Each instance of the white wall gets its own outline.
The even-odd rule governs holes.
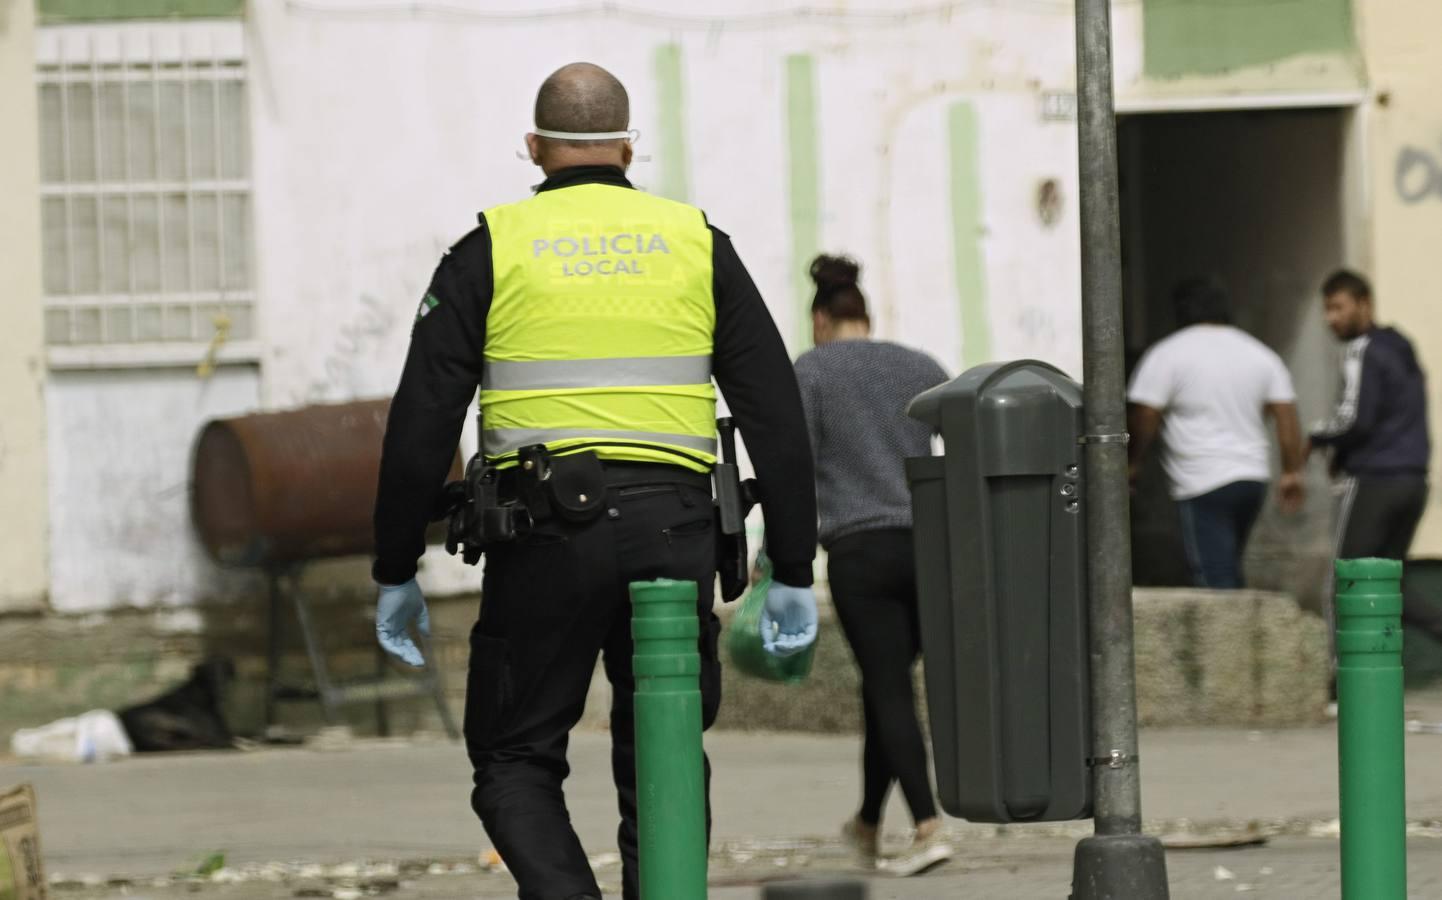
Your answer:
[[[953,103],[967,101],[976,109],[982,204],[981,241],[990,357],[1036,356],[1080,374],[1075,123],[1043,120],[1041,94],[1074,89],[1071,9],[1011,11],[990,4],[944,17],[933,15],[844,16],[819,26],[767,3],[628,3],[631,14],[542,15],[572,3],[533,3],[525,15],[499,15],[514,3],[443,4],[314,0],[305,4],[255,3],[250,28],[256,217],[263,340],[262,397],[268,406],[385,395],[394,389],[416,305],[441,251],[470,229],[480,208],[524,197],[542,175],[518,156],[539,82],[561,64],[583,58],[607,66],[627,84],[640,140],[631,176],[643,188],[661,181],[660,109],[652,58],[663,43],[679,44],[685,103],[681,128],[692,201],[733,238],[795,353],[805,332],[793,276],[806,262],[793,255],[790,220],[786,58],[810,54],[816,75],[821,249],[848,251],[861,259],[880,335],[925,348],[955,373],[963,361],[948,168],[947,113]],[[1044,178],[1062,184],[1063,217],[1048,227],[1040,223],[1033,197]],[[474,584],[473,574],[438,559],[429,568],[448,585]]]
[[[192,369],[52,373],[46,388],[48,439],[51,447],[50,504],[52,512],[51,603],[56,612],[75,613],[115,608],[187,605],[224,595],[252,583],[242,574],[220,572],[205,556],[190,524],[188,487],[191,447],[202,423],[210,418],[252,412],[258,405],[258,381],[254,366],[221,367],[209,380],[197,377]]]
[[[969,99],[978,109],[985,218],[985,270],[997,353],[1041,355],[1076,368],[1076,192],[1074,127],[1040,119],[1041,90],[1071,90],[1071,11],[1009,13],[994,7],[906,24],[811,26],[783,15],[772,28],[743,30],[745,10],[768,4],[730,4],[709,29],[701,24],[714,3],[629,4],[666,14],[659,20],[601,15],[566,20],[539,17],[494,22],[483,14],[504,4],[338,3],[256,4],[252,33],[257,214],[264,333],[270,349],[263,372],[267,403],[382,394],[393,388],[413,311],[439,252],[470,228],[478,209],[524,196],[540,172],[517,157],[537,85],[560,63],[586,58],[610,67],[629,86],[641,155],[657,152],[656,89],[650,61],[658,44],[681,44],[687,103],[683,125],[694,201],[734,238],[788,338],[796,334],[788,219],[784,65],[789,53],[815,56],[818,87],[823,246],[858,254],[886,336],[924,346],[954,368],[959,362],[944,119],[949,102]],[[1064,183],[1065,219],[1044,231],[1031,204],[1036,182],[1051,176]],[[631,174],[643,186],[655,180],[661,160],[637,163]]]

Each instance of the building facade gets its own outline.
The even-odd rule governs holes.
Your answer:
[[[7,205],[4,327],[0,329],[0,494],[28,525],[1,553],[15,576],[0,595],[0,609],[44,609],[65,614],[194,607],[255,591],[255,578],[215,568],[201,550],[188,520],[190,446],[210,417],[388,395],[398,375],[415,306],[441,253],[472,226],[477,209],[524,196],[540,174],[520,154],[536,85],[559,64],[583,58],[608,66],[628,85],[639,140],[632,178],[645,189],[697,204],[733,238],[795,353],[809,340],[806,262],[822,249],[860,258],[879,336],[927,349],[953,372],[992,359],[1039,357],[1081,375],[1073,6],[1065,0],[886,4],[864,12],[840,2],[802,8],[756,0],[606,3],[435,3],[394,0],[39,0],[10,0],[0,24],[0,110],[23,140],[5,142],[7,195],[36,201]],[[1442,230],[1442,97],[1430,90],[1442,71],[1425,38],[1442,19],[1434,4],[1302,0],[1289,4],[1123,0],[1114,7],[1129,349],[1134,355],[1171,328],[1164,295],[1176,278],[1214,270],[1234,286],[1240,323],[1274,346],[1294,369],[1305,419],[1323,416],[1336,390],[1336,352],[1322,324],[1316,285],[1343,263],[1375,275],[1382,315],[1412,334],[1426,363],[1442,366],[1442,332],[1425,327],[1433,275],[1426,255]],[[1303,519],[1266,518],[1252,555],[1260,584],[1315,596],[1328,551],[1330,508],[1319,463]],[[1170,547],[1171,512],[1163,499],[1143,499],[1136,513],[1139,546]],[[475,589],[477,574],[438,554],[422,573],[437,594]],[[1438,498],[1416,543],[1418,555],[1442,552]]]

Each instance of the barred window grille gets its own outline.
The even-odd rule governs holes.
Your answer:
[[[246,71],[238,22],[200,26],[148,24],[42,28],[37,67],[41,140],[41,187],[46,341],[52,348],[202,344],[249,340],[254,334],[250,162],[248,153]]]

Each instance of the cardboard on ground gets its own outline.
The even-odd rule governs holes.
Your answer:
[[[0,900],[46,900],[46,882],[42,866],[34,792],[28,784],[13,788],[0,790]]]

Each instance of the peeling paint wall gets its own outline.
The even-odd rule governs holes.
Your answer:
[[[44,403],[45,363],[42,332],[37,98],[34,77],[34,24],[32,0],[0,0],[0,118],[5,136],[0,141],[0,233],[0,507],[6,515],[0,547],[0,611],[41,609],[46,598],[48,529]]]
[[[1302,55],[1351,52],[1355,46],[1351,0],[1286,0],[1264,3],[1219,2],[1215,0],[1142,0],[1146,74],[1158,78],[1173,78],[1190,75],[1209,75],[1278,62]]]
[[[162,19],[242,16],[245,8],[245,0],[36,0],[35,5],[41,18],[45,23],[87,21],[109,21],[129,19]]]
[[[1320,94],[1355,95],[1364,89],[1367,81],[1366,63],[1358,45],[1356,18],[1351,0],[1117,0],[1113,5],[1114,68],[1118,109],[1194,108],[1200,103],[1293,105]]]
[[[254,366],[225,366],[205,380],[184,369],[52,373],[47,387],[49,443],[55,448],[49,482],[53,530],[50,600],[56,612],[80,613],[124,607],[175,607],[232,596],[257,586],[248,575],[220,571],[207,559],[189,522],[189,482],[192,444],[201,424],[209,418],[253,412],[258,406],[258,380]]]
[[[733,238],[794,354],[810,345],[810,257],[822,249],[859,257],[879,334],[929,350],[952,372],[988,358],[1036,356],[1080,374],[1075,122],[1043,116],[1043,94],[1073,90],[1072,23],[1069,6],[1008,11],[994,6],[940,13],[922,3],[871,16],[831,3],[832,23],[767,2],[630,4],[626,13],[598,3],[565,18],[546,13],[575,6],[553,0],[514,13],[490,3],[455,4],[316,0],[302,4],[254,4],[249,25],[260,329],[265,341],[260,397],[267,407],[388,395],[398,379],[414,311],[441,253],[473,227],[477,210],[523,197],[543,177],[519,152],[539,82],[564,62],[587,58],[612,68],[630,90],[633,126],[641,132],[631,176],[641,188],[692,201]],[[422,582],[433,592],[476,589],[479,573],[434,550],[423,561]],[[1045,222],[1036,200],[1044,181],[1056,186]]]
[[[1406,0],[1402,2],[1361,4],[1361,33],[1376,96],[1365,112],[1369,135],[1367,168],[1371,199],[1369,259],[1355,260],[1373,276],[1380,319],[1401,328],[1413,341],[1429,376],[1430,419],[1433,439],[1433,488],[1421,529],[1414,542],[1413,555],[1442,556],[1442,490],[1437,490],[1442,444],[1442,331],[1436,320],[1442,289],[1442,270],[1438,263],[1438,247],[1442,240],[1442,92],[1442,54],[1437,53],[1442,27],[1442,5],[1428,0]]]
[[[795,352],[809,342],[809,258],[818,250],[847,251],[859,257],[881,335],[927,348],[954,371],[991,355],[1036,355],[1079,370],[1075,123],[1043,119],[1043,92],[1072,90],[1071,9],[967,9],[850,15],[837,3],[833,25],[765,3],[639,3],[635,16],[584,3],[589,13],[557,18],[543,13],[566,4],[542,3],[526,14],[502,14],[485,5],[324,3],[257,5],[253,11],[258,255],[269,355],[262,370],[267,404],[385,394],[393,388],[405,348],[410,315],[440,252],[469,229],[479,208],[523,197],[541,173],[517,156],[537,85],[554,68],[573,59],[592,59],[613,69],[631,91],[633,124],[641,133],[633,179],[648,190],[685,195],[733,238]],[[1037,186],[1050,178],[1059,188],[1059,216],[1043,224],[1036,209]],[[335,335],[348,327],[356,336],[340,345]]]

